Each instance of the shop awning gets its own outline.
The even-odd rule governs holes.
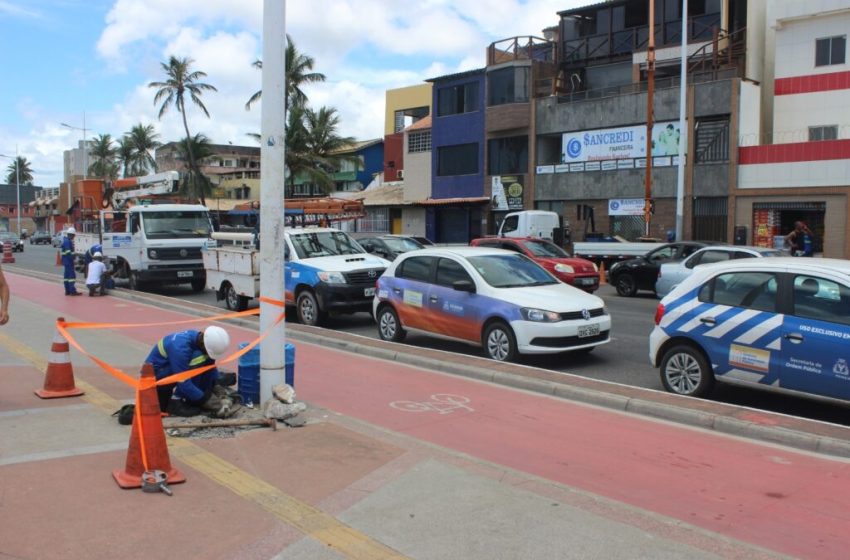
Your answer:
[[[457,197],[455,198],[427,199],[426,200],[413,202],[412,204],[418,206],[439,206],[483,204],[491,202],[489,197]]]

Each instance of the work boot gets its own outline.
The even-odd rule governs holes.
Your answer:
[[[229,387],[235,385],[237,381],[236,374],[231,372],[222,372],[214,384],[225,387]]]
[[[171,416],[188,417],[200,415],[202,411],[200,407],[184,401],[180,399],[170,399],[168,406],[168,412]]]

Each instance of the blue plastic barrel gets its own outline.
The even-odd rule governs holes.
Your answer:
[[[253,348],[241,356],[238,361],[238,392],[241,396],[244,403],[260,404],[260,355],[259,346]],[[285,382],[294,388],[295,348],[293,344],[285,343]],[[239,343],[239,349],[246,347],[249,343]]]

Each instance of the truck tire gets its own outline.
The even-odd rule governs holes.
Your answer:
[[[230,283],[226,282],[222,287],[223,297],[227,309],[234,311],[244,311],[247,307],[249,299],[245,296],[239,295]]]
[[[298,296],[296,303],[296,309],[298,320],[303,324],[311,326],[320,326],[324,321],[325,315],[320,309],[315,295],[309,290],[303,290]]]
[[[193,292],[197,293],[203,291],[205,288],[205,279],[193,279],[191,282],[191,287]]]

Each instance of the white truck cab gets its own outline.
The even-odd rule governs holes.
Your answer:
[[[559,214],[550,211],[536,210],[525,210],[507,214],[499,227],[498,237],[536,237],[552,241],[561,227]]]

